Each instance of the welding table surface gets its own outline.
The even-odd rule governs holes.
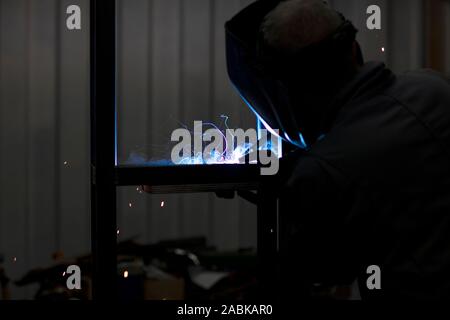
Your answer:
[[[230,190],[256,190],[263,178],[260,173],[260,166],[251,164],[228,164],[224,165],[189,165],[167,166],[116,166],[116,185],[121,186],[135,186],[137,185],[146,186],[146,191],[154,193],[177,193],[200,192],[212,192]]]

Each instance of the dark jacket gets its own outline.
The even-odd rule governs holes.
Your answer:
[[[285,248],[289,265],[312,283],[342,284],[351,282],[358,276],[362,297],[401,298],[450,298],[450,86],[442,77],[431,72],[414,72],[399,76],[394,75],[383,64],[371,63],[365,65],[354,80],[341,92],[331,108],[334,120],[329,132],[298,159],[286,185],[285,202],[290,208],[281,213],[287,227]],[[366,290],[367,266],[378,265],[381,269],[381,290]],[[294,252],[297,259],[291,260]]]

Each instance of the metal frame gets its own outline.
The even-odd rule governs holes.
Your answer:
[[[91,0],[91,170],[91,234],[93,265],[93,300],[117,300],[117,254],[116,195],[117,187],[135,185],[148,185],[149,191],[157,193],[212,192],[235,191],[242,192],[243,197],[256,203],[258,207],[258,253],[260,264],[260,278],[264,281],[267,292],[273,295],[275,291],[276,279],[274,275],[276,256],[278,249],[278,218],[278,200],[270,186],[273,182],[274,177],[262,177],[259,172],[260,167],[253,165],[222,165],[200,166],[148,167],[116,166],[117,141],[116,133],[116,0]],[[247,193],[250,190],[256,190],[256,194]]]
[[[117,232],[116,219],[116,195],[115,172],[116,146],[116,41],[116,11],[115,0],[91,0],[90,4],[91,30],[91,237],[93,262],[92,277],[93,299],[98,300],[116,299],[117,256],[116,251]]]

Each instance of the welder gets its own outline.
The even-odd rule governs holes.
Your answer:
[[[259,0],[247,7],[226,24],[227,60],[230,79],[244,100],[267,127],[280,130],[282,138],[297,149],[286,157],[283,183],[280,189],[284,208],[281,212],[281,255],[284,290],[293,299],[309,294],[315,286],[347,285],[358,281],[362,299],[412,298],[419,299],[450,298],[450,85],[440,74],[430,71],[418,71],[396,75],[381,62],[365,62],[356,38],[357,30],[345,17],[320,0]],[[369,266],[379,266],[381,283],[379,289],[367,286]]]

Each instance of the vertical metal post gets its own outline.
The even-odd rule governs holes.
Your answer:
[[[115,62],[116,48],[115,0],[90,0],[91,16],[91,170],[92,174],[91,181],[91,233],[93,264],[92,274],[93,278],[93,300],[107,300],[116,299],[117,264],[116,247],[117,236],[116,231],[116,189],[114,176],[116,161],[116,109],[115,105],[116,97],[115,86],[116,66]]]

